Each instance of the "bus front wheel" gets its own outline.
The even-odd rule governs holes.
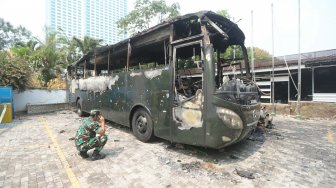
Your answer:
[[[132,118],[132,131],[136,138],[143,142],[148,142],[153,139],[154,136],[153,131],[153,122],[148,112],[145,110],[141,108],[137,110],[136,110]]]

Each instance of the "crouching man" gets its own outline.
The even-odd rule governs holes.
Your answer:
[[[89,156],[87,153],[87,151],[94,148],[94,149],[93,153],[91,157],[92,161],[102,159],[106,156],[104,154],[100,153],[107,141],[107,135],[105,135],[105,120],[103,116],[101,114],[99,110],[92,110],[90,113],[90,117],[86,118],[84,118],[83,123],[79,128],[76,133],[75,140],[75,144],[80,156],[83,158],[88,158]]]

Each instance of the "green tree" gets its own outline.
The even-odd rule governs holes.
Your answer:
[[[73,49],[79,50],[79,54],[80,52],[82,56],[83,55],[89,52],[94,50],[95,48],[100,46],[103,40],[101,39],[95,39],[91,37],[87,36],[86,36],[82,39],[78,39],[80,38],[73,37],[71,43],[70,41],[69,47],[71,47]]]
[[[15,56],[15,52],[11,51],[0,51],[0,86],[11,86],[15,89],[20,90],[24,90],[29,84],[30,78],[32,71],[31,67],[29,65],[26,60],[26,56]]]
[[[40,72],[39,73],[38,77],[40,81],[42,81],[44,86],[46,86],[48,82],[52,79],[57,77],[58,73],[59,75],[65,67],[66,65],[64,61],[62,61],[61,47],[58,42],[57,34],[55,33],[47,33],[45,42],[39,41],[39,42],[38,46],[34,52],[31,56],[32,59],[34,59],[34,71]]]
[[[22,42],[26,42],[32,39],[31,33],[25,28],[21,26],[15,27],[10,23],[5,21],[4,19],[0,18],[0,50],[7,49],[8,49],[15,46],[16,44],[17,43]]]
[[[21,26],[17,27],[12,26],[11,23],[7,22],[0,18],[0,85],[11,86],[15,89],[23,90],[30,85],[31,76],[33,71],[30,62],[31,55],[33,54],[37,41],[32,37],[30,32],[25,28]]]
[[[231,17],[228,12],[227,10],[220,10],[216,12],[218,14],[228,19],[231,19]]]
[[[66,66],[67,66],[76,61],[82,56],[87,53],[94,50],[96,48],[100,46],[103,40],[99,39],[95,39],[91,37],[87,36],[86,36],[82,39],[75,37],[69,39],[65,36],[59,36],[58,42],[61,47],[60,49],[61,59],[63,63],[64,61]]]
[[[255,60],[261,60],[259,61],[266,60],[270,60],[272,57],[272,55],[267,51],[263,49],[256,47],[254,47],[253,50],[254,54],[253,52]],[[251,48],[249,47],[247,48],[248,52],[249,58],[251,58],[250,56],[251,52]]]
[[[238,58],[242,58],[243,56],[243,54],[241,48],[238,46],[230,46],[226,49],[225,53],[221,53],[221,58],[228,59]],[[271,58],[271,54],[265,50],[262,49],[257,47],[254,47],[254,59],[257,60],[268,60]],[[231,17],[227,10],[220,10],[216,12],[216,13],[228,19],[231,19]],[[248,46],[247,50],[249,58],[250,62],[251,60],[251,48],[249,47]]]
[[[236,45],[237,46],[231,46],[226,49],[225,53],[223,53],[221,54],[221,58],[228,59],[233,59],[235,56],[236,60],[238,58],[242,58],[243,56],[243,51],[242,53],[241,47]],[[261,61],[266,60],[270,60],[271,58],[272,57],[270,53],[263,49],[256,47],[253,48],[254,56],[254,60]],[[249,47],[247,47],[247,51],[249,58],[250,62],[251,60],[251,48]]]
[[[135,8],[127,15],[119,20],[118,20],[117,24],[118,28],[119,28],[125,31],[129,31],[133,33],[147,29],[150,27],[150,23],[156,22],[159,23],[163,22],[163,20],[175,17],[179,15],[179,11],[180,7],[178,3],[174,3],[170,6],[166,4],[165,0],[137,0],[135,3]]]
[[[46,33],[46,41],[41,41],[35,38],[31,37],[30,32],[21,26],[16,28],[11,25],[11,24],[0,19],[0,81],[0,85],[11,85],[16,89],[23,89],[30,86],[36,87],[47,86],[50,81],[56,77],[60,78],[60,75],[66,67],[68,65],[79,59],[82,55],[90,51],[99,46],[102,40],[94,39],[90,37],[84,37],[83,40],[76,38],[75,37],[69,40],[65,37],[58,33]]]

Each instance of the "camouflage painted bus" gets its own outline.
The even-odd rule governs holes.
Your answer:
[[[137,139],[147,143],[155,136],[174,142],[213,148],[221,148],[232,144],[244,139],[257,124],[259,117],[260,97],[256,86],[251,77],[247,52],[244,44],[245,36],[235,23],[219,15],[209,11],[204,11],[178,17],[155,26],[116,44],[98,48],[84,56],[68,67],[70,91],[74,96],[79,115],[94,109],[100,109],[107,120],[130,127]],[[241,57],[232,57],[224,59],[222,54],[233,45],[241,50]],[[227,71],[235,73],[226,76]]]

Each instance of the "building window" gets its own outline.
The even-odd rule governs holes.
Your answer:
[[[336,86],[335,82],[336,78],[336,66],[332,66],[330,67],[322,67],[314,68],[314,93],[336,93]]]

